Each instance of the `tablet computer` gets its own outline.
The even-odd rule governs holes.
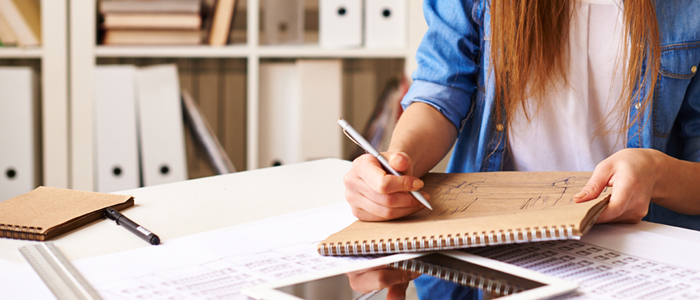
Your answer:
[[[334,269],[268,283],[243,289],[244,294],[255,299],[283,300],[292,299],[324,299],[353,300],[386,299],[405,294],[406,299],[471,299],[546,299],[571,293],[578,288],[577,284],[554,277],[483,257],[457,251],[445,251],[410,254],[401,254],[373,259]]]

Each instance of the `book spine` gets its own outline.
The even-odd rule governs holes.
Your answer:
[[[572,239],[580,239],[579,233],[574,231],[575,225],[563,225],[561,226],[548,226],[513,230],[469,233],[442,236],[395,238],[397,239],[329,243],[321,243],[318,248],[318,252],[323,256],[362,255],[370,255],[428,251],[447,250],[454,249],[517,243]]]
[[[5,224],[0,224],[0,237],[10,238],[14,239],[35,240],[42,240],[40,232],[41,232],[42,228],[36,227],[17,226],[13,225]]]

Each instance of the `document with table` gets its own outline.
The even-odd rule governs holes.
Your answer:
[[[339,266],[368,258],[335,258],[318,256],[315,251],[316,244],[327,235],[354,221],[347,205],[343,203],[319,208],[175,239],[157,247],[148,247],[125,252],[74,261],[76,267],[105,298],[167,299],[177,297],[209,299],[215,297],[228,297],[239,294],[241,288]],[[106,273],[105,269],[112,270]]]
[[[168,299],[179,297],[190,299],[206,299],[216,297],[235,299],[247,299],[239,291],[248,286],[357,262],[368,257],[331,257],[318,255],[317,244],[331,234],[353,223],[355,219],[344,199],[342,177],[350,168],[350,162],[332,159],[322,160],[137,189],[119,193],[134,195],[137,205],[123,212],[159,234],[163,244],[151,246],[107,220],[99,221],[79,230],[57,238],[54,242],[104,299]],[[700,232],[644,222],[636,225],[618,224],[593,226],[580,240],[551,241],[470,248],[468,252],[516,265],[578,283],[577,299],[639,298],[668,299],[690,299],[700,293]],[[30,241],[0,239],[0,271],[6,264],[24,272],[7,282],[0,280],[0,298],[41,283],[31,276],[16,249]],[[0,279],[10,277],[5,271],[0,272]],[[41,293],[40,289],[31,292]]]
[[[204,299],[212,297],[237,295],[242,288],[258,284],[352,263],[353,257],[323,257],[316,254],[316,245],[325,235],[354,221],[347,204],[337,204],[252,223],[180,238],[171,242],[167,247],[149,247],[121,253],[74,261],[75,265],[106,299],[168,299],[175,296]],[[662,299],[700,293],[700,263],[696,255],[700,250],[700,244],[613,225],[600,225],[594,227],[583,239],[507,245],[469,249],[468,252],[513,264],[578,283],[580,299],[613,298]]]

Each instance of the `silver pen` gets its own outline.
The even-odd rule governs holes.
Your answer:
[[[362,148],[370,154],[378,159],[383,168],[393,175],[398,176],[402,176],[401,174],[392,168],[386,158],[381,155],[370,143],[351,126],[348,122],[341,118],[338,121],[339,124],[343,129],[347,136]],[[418,190],[409,192],[421,203],[429,209],[432,210],[431,206]]]

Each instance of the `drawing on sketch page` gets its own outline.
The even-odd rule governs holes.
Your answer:
[[[571,172],[534,172],[528,173],[502,172],[498,175],[486,173],[472,173],[452,174],[432,173],[423,178],[426,186],[421,190],[431,195],[430,203],[435,207],[433,211],[425,211],[420,213],[420,217],[434,220],[463,218],[473,216],[508,214],[528,210],[541,210],[556,206],[569,205],[574,205],[573,196],[583,188],[589,179],[589,173],[580,172],[573,176]],[[607,188],[604,193],[610,192]]]

